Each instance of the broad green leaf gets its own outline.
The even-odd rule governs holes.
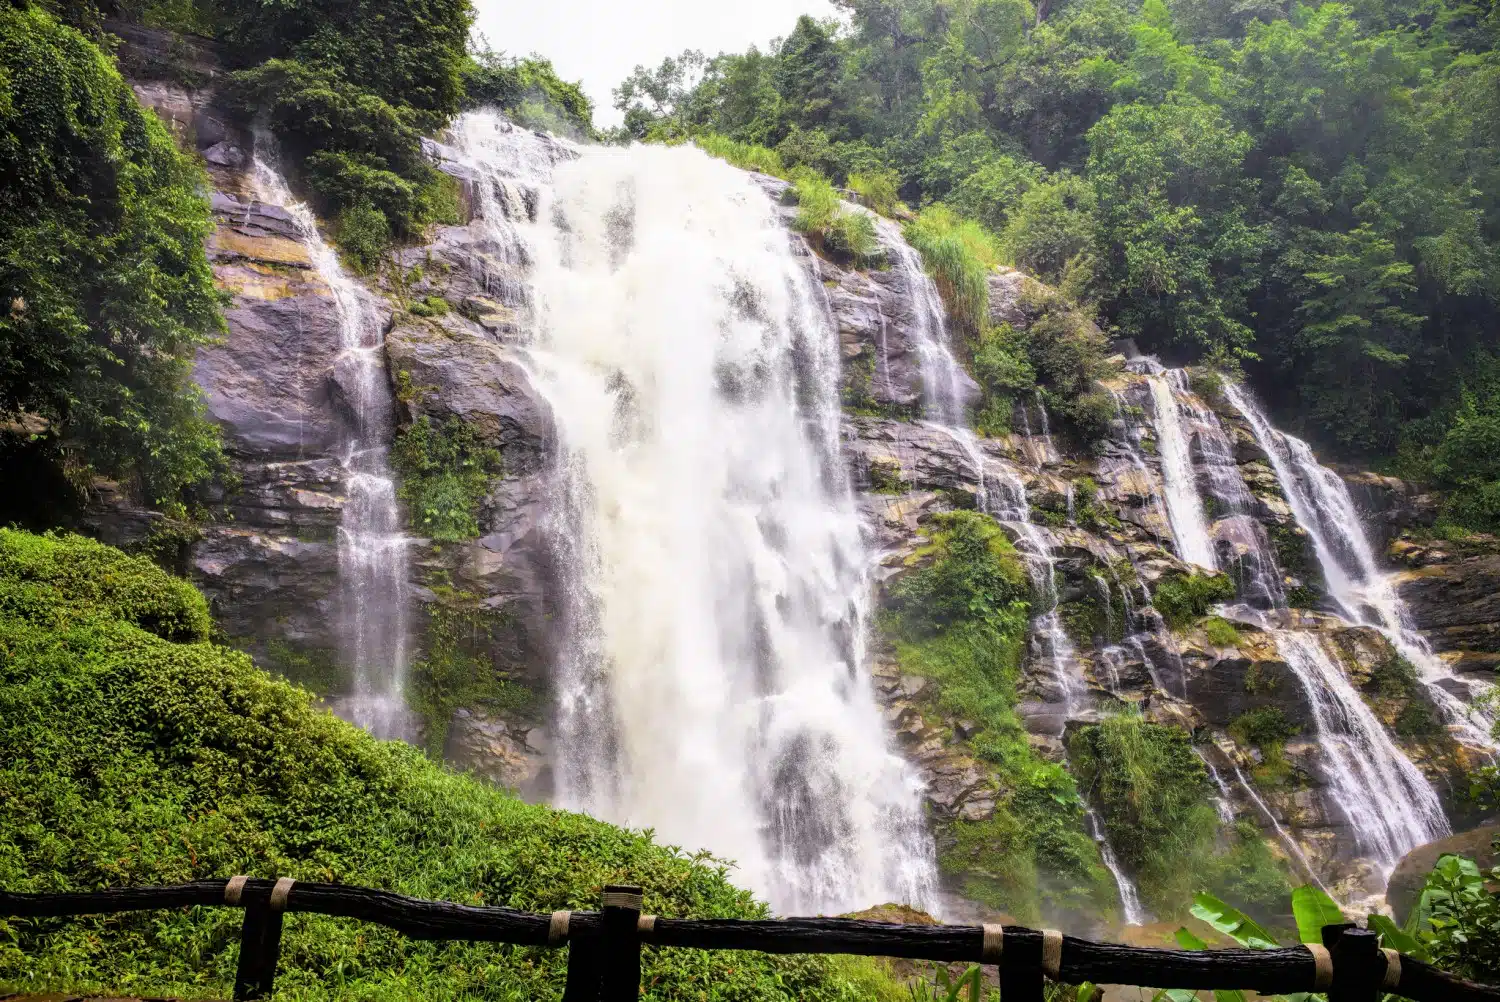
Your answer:
[[[1423,944],[1414,937],[1399,927],[1387,916],[1371,912],[1367,925],[1370,930],[1380,934],[1382,946],[1419,959],[1427,959],[1428,952]]]
[[[1095,985],[1091,982],[1084,982],[1078,986],[1076,1002],[1091,1002],[1102,995],[1102,991]]]
[[[1243,990],[1215,990],[1213,993],[1215,1002],[1247,1002],[1247,998]]]
[[[1302,885],[1292,892],[1292,905],[1301,943],[1322,944],[1321,930],[1326,926],[1343,924],[1347,921],[1340,908],[1322,889],[1312,885]]]
[[[1165,989],[1157,992],[1153,998],[1153,1002],[1197,1002],[1197,993],[1191,990],[1183,989]]]
[[[1201,892],[1195,896],[1191,914],[1206,922],[1216,930],[1229,936],[1242,946],[1252,949],[1266,949],[1275,948],[1277,944],[1272,935],[1248,916],[1207,892]]]
[[[1209,944],[1185,927],[1180,927],[1175,934],[1176,942],[1183,948],[1189,950],[1206,950]]]

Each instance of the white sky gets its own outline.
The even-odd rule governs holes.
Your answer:
[[[799,14],[808,13],[821,19],[837,13],[827,0],[473,0],[477,13],[474,32],[484,34],[493,48],[518,57],[534,52],[551,60],[562,79],[581,82],[595,105],[595,123],[601,127],[619,124],[621,116],[613,109],[611,92],[638,63],[653,67],[665,57],[692,47],[712,56],[722,51],[741,51],[753,44],[763,47],[773,37],[789,35]]]

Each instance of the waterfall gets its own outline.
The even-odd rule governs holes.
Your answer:
[[[1374,553],[1345,483],[1338,474],[1318,463],[1308,443],[1275,430],[1249,394],[1239,384],[1225,383],[1225,397],[1248,421],[1260,447],[1266,452],[1299,525],[1310,537],[1331,598],[1350,622],[1378,629],[1418,671],[1432,698],[1464,743],[1489,751],[1497,750],[1489,731],[1493,721],[1467,705],[1443,686],[1455,678],[1446,664],[1433,653],[1425,638],[1413,627],[1408,610],[1399,597],[1389,575],[1378,567]]]
[[[1312,712],[1331,792],[1349,821],[1355,843],[1379,862],[1387,876],[1407,851],[1450,833],[1446,818],[1433,787],[1396,745],[1325,648],[1318,633],[1284,630],[1275,633],[1278,649],[1301,684]]]
[[[1143,926],[1149,919],[1140,899],[1138,888],[1119,863],[1096,812],[1090,807],[1086,812],[1091,836],[1099,846],[1103,862],[1114,878],[1121,901],[1124,921],[1128,926]]]
[[[1169,522],[1182,559],[1210,570],[1218,568],[1191,457],[1189,440],[1175,396],[1165,376],[1158,370],[1147,374],[1152,397],[1155,427],[1163,474],[1165,500]]]
[[[745,174],[690,147],[577,148],[563,158],[525,151],[543,141],[488,114],[470,114],[455,125],[455,146],[486,189],[514,179],[518,163],[534,173],[536,211],[514,212],[480,198],[478,223],[503,245],[522,247],[529,289],[527,370],[557,422],[557,493],[550,529],[565,585],[565,645],[555,672],[557,801],[619,823],[653,827],[661,839],[734,860],[739,878],[787,913],[837,912],[894,899],[932,909],[936,870],[922,815],[920,780],[891,747],[864,666],[871,586],[857,509],[839,456],[838,349],[822,292],[772,204]]]
[[[409,631],[408,547],[385,447],[393,427],[392,401],[384,363],[384,325],[370,292],[344,270],[335,251],[321,238],[311,208],[293,198],[276,168],[258,155],[254,159],[253,183],[257,199],[284,207],[292,217],[314,268],[326,283],[334,299],[342,342],[331,379],[344,416],[345,433],[340,455],[346,493],[337,540],[340,576],[340,617],[345,659],[352,670],[352,692],[334,700],[339,714],[380,737],[411,739],[416,733],[403,699]],[[267,145],[257,137],[257,148]]]

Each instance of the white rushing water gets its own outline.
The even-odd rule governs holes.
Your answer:
[[[1246,418],[1261,448],[1269,455],[1280,484],[1298,522],[1311,539],[1329,593],[1347,621],[1377,628],[1417,669],[1431,697],[1455,730],[1455,736],[1466,744],[1492,751],[1497,747],[1488,732],[1493,721],[1475,710],[1446,688],[1454,682],[1452,673],[1412,624],[1408,610],[1397,593],[1390,575],[1380,568],[1345,481],[1334,471],[1319,464],[1308,443],[1274,429],[1252,397],[1239,384],[1225,383],[1225,397]]]
[[[1150,918],[1141,901],[1138,888],[1135,883],[1122,868],[1107,838],[1097,813],[1090,807],[1086,812],[1090,834],[1099,846],[1102,860],[1114,878],[1121,899],[1122,915],[1126,925],[1143,926]]]
[[[1448,834],[1450,830],[1439,799],[1428,780],[1399,749],[1314,632],[1283,630],[1275,633],[1278,648],[1302,686],[1314,718],[1319,747],[1331,794],[1347,817],[1354,841],[1389,874],[1403,855],[1411,849]]]
[[[281,176],[269,161],[272,153],[259,138],[253,172],[255,195],[262,202],[283,207],[293,219],[314,268],[328,286],[335,302],[342,344],[334,368],[334,380],[344,403],[346,429],[341,451],[346,497],[338,533],[343,648],[351,673],[352,691],[333,702],[339,714],[380,737],[409,739],[415,736],[403,693],[408,656],[409,622],[408,546],[384,443],[389,440],[393,419],[383,354],[384,326],[370,292],[344,270],[335,251],[321,237],[311,208],[293,198]]]
[[[559,157],[555,145],[485,114],[470,114],[455,127],[458,151],[488,186],[525,176],[537,206],[520,213],[482,197],[480,225],[529,261],[529,372],[556,417],[560,491],[551,529],[567,583],[565,643],[556,672],[558,801],[620,823],[654,827],[660,839],[735,860],[738,876],[784,913],[835,912],[895,899],[931,910],[936,890],[932,848],[924,829],[919,779],[891,747],[864,668],[871,587],[860,524],[838,451],[838,346],[821,291],[765,194],[744,174],[690,147],[581,148]]]
[[[1150,372],[1147,377],[1152,396],[1154,422],[1164,481],[1164,498],[1169,520],[1181,559],[1211,570],[1218,567],[1190,452],[1190,443],[1172,386],[1161,372]]]

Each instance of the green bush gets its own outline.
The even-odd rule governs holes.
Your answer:
[[[146,556],[132,556],[76,534],[39,536],[0,527],[0,616],[25,619],[56,630],[98,616],[131,624],[164,639],[183,643],[207,640],[211,625],[207,603],[192,585],[163,571]]]
[[[195,159],[180,152],[157,115],[143,110],[105,52],[37,7],[0,5],[0,236],[0,416],[32,415],[49,428],[52,460],[86,484],[90,472],[120,479],[150,503],[177,502],[184,488],[206,482],[224,469],[217,428],[206,417],[190,374],[194,352],[222,331],[221,304],[203,247],[211,229],[206,176]]]
[[[1236,591],[1233,581],[1224,574],[1204,574],[1195,572],[1188,575],[1176,575],[1159,580],[1153,592],[1152,603],[1170,627],[1177,629],[1183,628],[1205,615],[1214,604],[1231,600],[1235,597]]]
[[[334,231],[336,242],[344,258],[358,274],[372,274],[377,271],[391,242],[390,228],[386,215],[365,201],[351,206],[340,213]]]
[[[469,777],[452,774],[402,742],[379,742],[314,705],[310,694],[258,671],[245,655],[205,643],[171,643],[116,618],[112,597],[96,604],[94,586],[83,573],[50,578],[45,595],[23,573],[34,563],[62,567],[83,543],[8,533],[4,550],[28,556],[0,567],[0,592],[30,594],[28,605],[0,609],[0,884],[13,892],[84,890],[250,875],[370,886],[421,897],[539,911],[596,908],[603,884],[627,881],[645,886],[647,910],[669,916],[763,918],[766,909],[726,881],[725,863],[653,844],[649,836],[519,800]],[[8,991],[228,998],[234,979],[241,916],[236,910],[197,907],[103,917],[0,921],[0,984]],[[277,977],[279,996],[306,1001],[377,997],[394,1000],[557,998],[565,977],[566,951],[410,939],[381,927],[343,918],[289,914]],[[645,998],[657,1001],[699,999],[710,993],[758,1002],[789,999],[848,1002],[882,981],[869,965],[820,959],[660,949],[643,957]],[[95,569],[124,568],[149,588],[167,579],[149,563],[89,550]]]
[[[582,139],[594,138],[593,105],[579,84],[561,81],[550,61],[536,57],[514,58],[495,52],[485,45],[468,57],[462,73],[465,109],[489,106],[498,108],[523,127],[549,130],[557,134]]]
[[[1202,623],[1203,630],[1210,643],[1218,647],[1237,647],[1242,639],[1238,628],[1232,623],[1220,617],[1215,616],[1209,618]]]
[[[1228,845],[1220,845],[1217,813],[1211,801],[1213,788],[1202,760],[1194,753],[1189,735],[1183,729],[1146,722],[1137,712],[1118,714],[1078,730],[1069,741],[1070,756],[1086,797],[1096,806],[1111,844],[1124,867],[1137,878],[1144,903],[1160,918],[1177,914],[1195,891],[1235,887],[1257,908],[1274,908],[1288,885],[1257,831],[1231,829]]]
[[[1500,982],[1500,897],[1485,884],[1500,881],[1500,866],[1483,873],[1471,859],[1445,854],[1427,878],[1412,919],[1431,961],[1441,968],[1469,979],[1491,984]]]
[[[501,452],[485,443],[475,431],[456,416],[439,425],[423,415],[399,432],[392,448],[392,461],[401,482],[397,493],[406,506],[411,527],[436,542],[459,542],[479,535],[478,514],[492,479],[502,472]]]

